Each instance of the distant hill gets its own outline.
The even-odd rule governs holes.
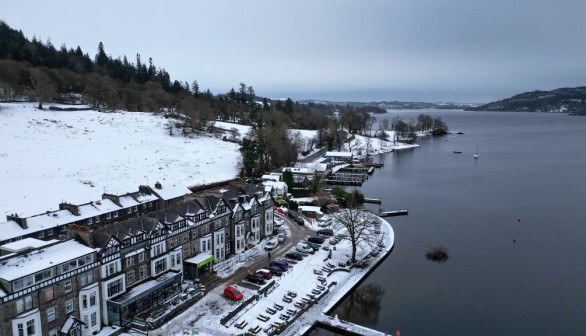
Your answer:
[[[561,88],[549,91],[542,91],[538,90],[517,95],[510,98],[501,100],[476,107],[469,108],[466,110],[479,111],[499,111],[522,112],[549,112],[568,113],[578,115],[586,115],[586,86],[573,88]]]
[[[347,106],[347,105],[360,108],[367,112],[378,114],[386,113],[389,110],[405,110],[428,109],[465,109],[478,106],[478,104],[471,104],[451,102],[436,102],[436,103],[420,102],[384,101],[372,102],[333,102],[321,100],[298,100],[299,103],[308,104],[343,106]]]

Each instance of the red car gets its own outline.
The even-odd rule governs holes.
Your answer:
[[[230,299],[237,301],[238,301],[242,300],[243,296],[243,295],[239,290],[232,286],[229,286],[224,289],[224,296],[225,296]]]
[[[256,274],[260,274],[261,275],[266,279],[268,280],[272,278],[272,274],[269,270],[265,269],[260,269],[256,271]]]
[[[273,206],[274,210],[284,215],[287,215],[289,210],[287,210],[289,209],[285,207],[281,207]]]

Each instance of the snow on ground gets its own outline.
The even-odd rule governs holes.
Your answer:
[[[196,330],[199,335],[232,335],[245,333],[249,328],[259,326],[265,331],[273,322],[282,322],[279,315],[289,309],[300,310],[293,304],[307,295],[320,284],[314,270],[321,270],[323,266],[329,263],[337,266],[339,262],[348,261],[350,254],[350,243],[346,240],[335,245],[337,249],[332,251],[331,259],[326,260],[329,252],[322,249],[298,262],[286,273],[281,278],[273,276],[277,284],[269,290],[267,296],[260,295],[258,301],[255,300],[224,325],[220,325],[220,319],[240,304],[224,298],[222,294],[223,288],[229,284],[220,285],[208,293],[197,303],[157,330],[153,331],[152,335],[179,335],[186,331]],[[283,334],[288,335],[301,335],[317,320],[326,318],[324,314],[346,295],[367,273],[374,266],[375,262],[389,253],[394,243],[394,233],[392,227],[383,219],[381,224],[382,239],[384,246],[383,251],[376,257],[372,258],[369,266],[363,269],[353,268],[350,272],[338,271],[334,272],[328,277],[325,272],[321,276],[326,277],[327,284],[337,283],[330,287],[330,291],[306,312],[301,315]],[[296,296],[290,304],[281,300],[288,291],[296,292]],[[244,299],[257,294],[257,290],[252,290],[236,285],[244,293]],[[284,306],[283,310],[278,312],[274,315],[267,313],[266,309],[274,307],[275,303]],[[249,324],[243,329],[239,329],[234,325],[246,320]],[[270,316],[270,320],[263,322],[256,318],[260,315]],[[367,255],[371,251],[361,251],[360,256]]]
[[[165,185],[187,186],[230,179],[238,174],[236,166],[240,156],[237,144],[203,136],[183,137],[177,129],[172,137],[165,128],[169,120],[160,115],[138,112],[115,112],[81,111],[69,112],[37,110],[34,103],[1,103],[0,108],[0,181],[0,221],[4,220],[6,214],[17,213],[21,216],[29,216],[56,209],[61,201],[78,204],[100,199],[103,192],[119,194],[136,191],[141,184],[153,185],[158,181]]]
[[[229,131],[232,129],[236,129],[238,132],[237,140],[241,140],[250,132],[251,128],[251,126],[244,125],[233,123],[217,121],[214,121],[214,127],[219,128],[225,130],[224,134],[229,138],[231,138],[231,135]]]

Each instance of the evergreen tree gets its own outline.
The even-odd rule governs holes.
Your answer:
[[[285,103],[284,112],[290,115],[292,115],[294,111],[293,103],[291,99],[289,98],[288,97]]]
[[[263,111],[270,111],[270,106],[269,106],[267,98],[263,98]]]
[[[199,84],[198,84],[197,80],[194,80],[191,86],[192,93],[195,98],[199,98],[200,94],[199,88]]]
[[[101,42],[99,42],[98,48],[98,52],[96,56],[96,64],[100,66],[106,66],[108,62],[108,57],[105,52],[103,43]]]

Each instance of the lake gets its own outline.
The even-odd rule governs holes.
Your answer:
[[[399,115],[405,120],[415,120],[420,112],[441,117],[454,132],[461,131],[466,134],[419,138],[420,148],[388,154],[377,158],[386,165],[377,170],[361,189],[367,197],[383,199],[382,210],[409,209],[409,216],[388,218],[397,235],[393,253],[333,311],[340,318],[393,334],[398,330],[404,335],[586,335],[586,267],[583,259],[586,255],[586,118],[562,114],[442,111],[399,111],[377,116],[378,120]],[[449,259],[442,264],[425,259],[426,250],[441,245],[449,250]],[[478,145],[480,158],[476,160],[472,157]],[[378,212],[379,205],[368,208]],[[455,154],[453,150],[462,150],[463,154]]]

